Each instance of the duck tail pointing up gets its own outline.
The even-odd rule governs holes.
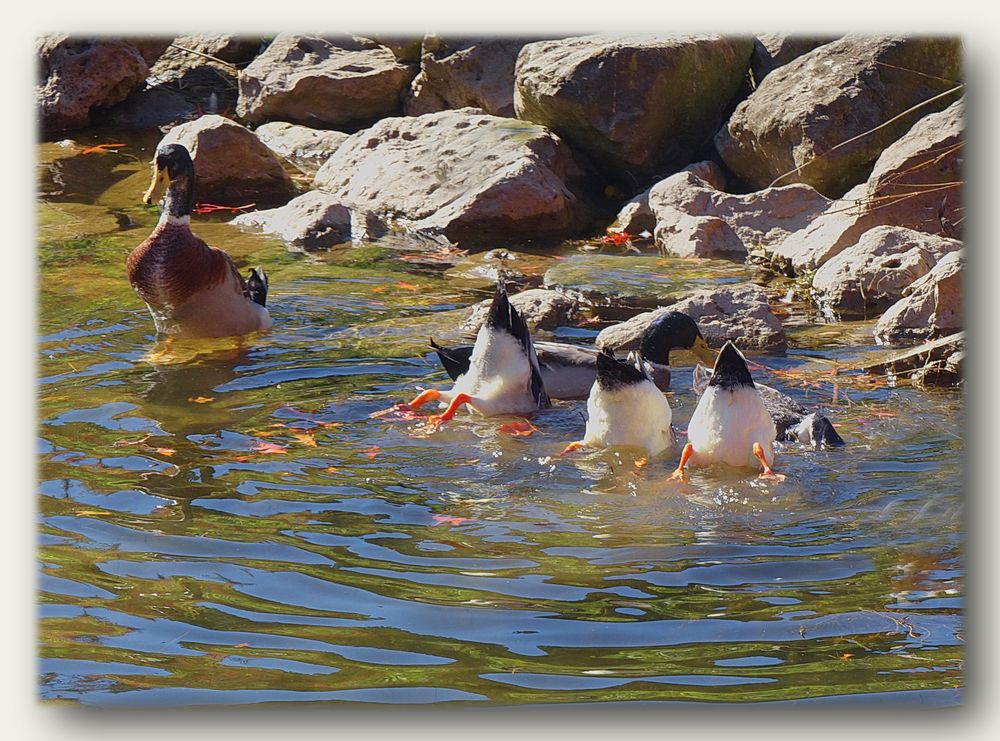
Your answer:
[[[727,341],[720,352],[716,360],[709,386],[720,386],[726,388],[741,386],[754,387],[754,383],[744,358],[731,341]]]
[[[247,297],[253,302],[265,307],[268,290],[268,279],[266,274],[262,267],[258,266],[251,269],[246,281],[247,285]]]

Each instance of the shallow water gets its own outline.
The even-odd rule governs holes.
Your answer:
[[[526,438],[501,433],[499,420],[460,416],[431,436],[415,421],[368,415],[447,379],[426,351],[427,336],[453,333],[456,310],[486,296],[481,288],[442,278],[446,265],[415,258],[419,244],[366,245],[315,256],[291,253],[274,240],[241,233],[217,217],[194,217],[196,233],[229,251],[242,269],[262,263],[270,273],[274,332],[169,365],[148,362],[154,343],[151,320],[122,275],[124,256],[149,232],[157,214],[139,203],[156,137],[95,131],[78,142],[130,141],[120,154],[88,154],[52,144],[39,145],[39,420],[40,695],[44,699],[117,706],[349,701],[375,703],[760,702],[847,698],[937,705],[958,703],[963,682],[962,395],[913,389],[827,372],[870,349],[870,324],[813,326],[818,319],[808,305],[787,304],[790,352],[765,359],[757,377],[827,411],[850,446],[836,452],[781,446],[777,467],[788,479],[773,483],[722,470],[694,471],[685,485],[668,482],[677,451],[640,465],[628,451],[556,455],[583,431],[584,402],[561,402],[531,420],[539,430]],[[677,428],[683,430],[695,405],[689,367],[680,367],[669,395]],[[555,333],[573,341],[589,342],[600,323]],[[577,245],[565,245],[555,256],[577,255]]]

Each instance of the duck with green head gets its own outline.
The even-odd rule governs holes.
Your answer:
[[[229,255],[219,249],[209,246],[191,231],[190,219],[194,204],[195,164],[186,148],[177,143],[159,146],[154,156],[152,182],[143,197],[143,203],[152,204],[165,186],[160,204],[161,216],[151,235],[129,254],[126,263],[127,274],[131,285],[150,309],[157,332],[172,337],[221,337],[241,335],[272,327],[272,320],[265,306],[268,287],[267,276],[261,268],[252,268],[247,278],[241,276]]]

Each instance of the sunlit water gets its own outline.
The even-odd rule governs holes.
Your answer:
[[[106,706],[352,701],[378,703],[755,702],[847,697],[937,705],[957,704],[963,682],[962,395],[840,380],[816,366],[848,363],[870,348],[870,325],[808,328],[818,318],[803,306],[789,306],[789,355],[757,359],[778,370],[813,369],[801,377],[758,370],[758,377],[828,411],[850,446],[833,452],[782,445],[776,466],[788,479],[772,484],[748,472],[693,471],[685,484],[668,482],[677,450],[638,465],[630,451],[557,455],[583,432],[585,402],[561,402],[531,419],[538,431],[521,438],[499,431],[501,421],[461,416],[429,435],[420,421],[368,415],[447,379],[424,344],[428,337],[455,331],[454,311],[486,296],[392,246],[346,247],[318,257],[289,253],[275,240],[240,233],[221,218],[195,217],[195,230],[211,243],[227,247],[242,269],[264,263],[271,277],[272,333],[183,362],[156,365],[145,359],[154,346],[151,320],[124,280],[123,257],[149,232],[157,214],[139,204],[155,137],[106,138],[96,133],[79,142],[131,141],[121,154],[88,154],[46,143],[40,146],[39,435],[40,693],[43,698]],[[689,367],[681,366],[669,397],[678,430],[683,431],[695,405]],[[589,342],[600,324],[558,333]]]

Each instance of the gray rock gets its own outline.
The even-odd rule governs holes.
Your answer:
[[[961,74],[961,41],[957,38],[918,38],[849,36],[819,47],[770,73],[747,99],[740,103],[714,140],[718,152],[733,173],[755,189],[765,188],[781,175],[781,184],[805,182],[829,197],[837,197],[866,178],[880,153],[909,129],[921,117],[955,102],[953,96],[933,103],[836,150],[837,145],[881,125],[915,105],[954,87]]]
[[[530,289],[509,296],[510,302],[526,322],[530,330],[551,330],[559,326],[574,325],[579,321],[581,303],[575,299],[556,291],[541,289]],[[471,334],[476,333],[485,321],[489,311],[491,298],[474,305],[469,316],[462,325],[462,331]]]
[[[465,109],[410,117],[387,118],[347,139],[315,176],[315,186],[334,195],[352,210],[372,212],[389,229],[442,235],[465,248],[564,239],[580,232],[590,218],[584,197],[578,196],[573,184],[583,173],[567,145],[542,127],[520,121],[478,114]]]
[[[250,62],[258,54],[265,39],[259,36],[245,36],[230,34],[211,34],[204,33],[183,35],[175,38],[150,68],[150,77],[160,84],[180,79],[196,68],[209,67],[221,72],[225,79],[235,83],[238,71],[237,67]]]
[[[670,311],[679,311],[689,315],[695,320],[709,346],[719,348],[731,339],[741,350],[760,352],[780,352],[786,349],[787,342],[781,323],[769,307],[766,292],[752,282],[735,285],[703,290],[685,299],[656,310],[640,314],[622,323],[608,327],[600,332],[595,342],[596,346],[622,351],[637,349],[643,333],[658,316]]]
[[[844,250],[820,267],[813,277],[812,290],[817,302],[843,316],[870,316],[885,309],[903,296],[904,290],[931,270],[945,254],[961,249],[962,243],[956,240],[927,234],[902,227],[880,226],[865,232],[857,244]]]
[[[424,38],[419,73],[413,81],[403,109],[407,115],[416,115],[463,107],[476,107],[492,115],[514,117],[514,66],[521,48],[527,43],[527,39],[479,38],[453,38],[430,35]]]
[[[296,193],[295,186],[273,153],[249,130],[227,118],[215,115],[207,115],[175,127],[166,134],[159,144],[178,143],[186,147],[194,160],[196,174],[195,199],[226,205],[242,205],[248,202],[264,205],[284,204]]]
[[[405,35],[377,34],[362,34],[366,37],[389,49],[401,63],[418,63],[421,57],[422,45],[422,36],[418,35],[411,36]]]
[[[627,202],[620,210],[609,230],[623,232],[633,235],[638,235],[645,231],[652,233],[656,225],[656,217],[650,207],[649,198],[651,188],[644,191]],[[705,182],[709,186],[718,190],[724,190],[726,186],[726,178],[721,168],[714,162],[710,160],[705,160],[686,166],[681,172],[690,172]]]
[[[111,106],[124,100],[143,83],[148,73],[148,65],[135,45],[125,40],[48,35],[37,39],[35,48],[38,65],[38,76],[35,92],[43,133],[48,134],[86,127],[91,124],[91,114],[98,109]]]
[[[656,243],[663,251],[680,256],[745,255],[751,251],[779,245],[791,234],[804,229],[829,207],[830,201],[808,186],[798,185],[770,188],[745,195],[734,195],[717,190],[690,172],[680,172],[654,185],[648,194],[648,203],[656,222],[654,232]]]
[[[417,71],[411,66],[399,63],[390,50],[373,42],[352,37],[323,37],[282,34],[239,75],[238,114],[253,123],[275,120],[297,123],[318,128],[328,128],[365,123],[399,111],[401,94]]]
[[[258,126],[254,131],[258,139],[279,156],[283,157],[305,171],[314,174],[348,137],[346,133],[330,130],[320,130],[300,125],[275,121]]]
[[[296,198],[279,208],[241,214],[233,218],[229,223],[245,229],[253,229],[276,236],[294,250],[311,251],[328,249],[336,245],[352,241],[352,212],[333,197],[319,191],[311,191]]]
[[[962,215],[962,166],[964,154],[964,104],[959,100],[944,111],[925,116],[904,136],[887,148],[878,159],[868,181],[857,186],[833,204],[805,229],[791,235],[773,251],[777,260],[787,263],[797,274],[816,268],[859,240],[863,233],[878,225],[901,226],[931,234],[960,239]]]
[[[964,268],[964,249],[945,254],[932,270],[904,291],[904,297],[891,306],[876,323],[874,333],[877,340],[886,344],[936,338],[959,331],[962,327],[962,275]]]
[[[658,174],[673,172],[694,161],[722,122],[726,106],[744,81],[752,48],[751,38],[728,38],[716,35],[615,37],[587,36],[527,44],[521,51],[516,65],[514,102],[518,117],[545,125],[587,155],[611,177],[642,187]]]
[[[834,36],[806,36],[788,35],[780,33],[759,34],[754,40],[754,48],[751,60],[751,67],[757,86],[773,70],[790,62],[817,47],[835,40],[840,37]]]

